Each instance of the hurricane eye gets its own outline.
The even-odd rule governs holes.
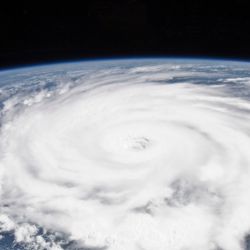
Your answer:
[[[150,146],[151,142],[148,138],[144,137],[128,137],[125,141],[125,148],[127,148],[129,150],[139,151],[144,150],[148,148]]]

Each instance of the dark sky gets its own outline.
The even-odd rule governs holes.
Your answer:
[[[232,57],[250,59],[250,12],[246,1],[236,1],[223,4],[219,0],[215,2],[202,0],[185,1],[130,0],[123,1],[115,0],[91,0],[82,2],[82,6],[69,2],[55,6],[45,6],[37,1],[33,4],[17,4],[13,2],[11,8],[1,8],[0,13],[0,66],[12,66],[20,64],[46,62],[57,60],[71,60],[98,57],[123,56],[157,56],[193,56],[216,57]]]

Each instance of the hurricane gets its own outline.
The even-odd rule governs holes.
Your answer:
[[[5,71],[0,72],[0,106],[0,238],[13,237],[13,248],[17,245],[25,249],[38,249],[59,250],[64,249],[101,250],[242,250],[247,248],[247,239],[250,229],[250,64],[224,61],[168,60],[113,60],[101,62],[96,61],[71,64],[62,64]]]

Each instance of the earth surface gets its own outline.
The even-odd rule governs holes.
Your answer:
[[[99,60],[45,65],[0,71],[0,249],[61,250],[237,250],[250,249],[249,237],[250,223],[250,63],[224,60],[142,58],[121,60]]]

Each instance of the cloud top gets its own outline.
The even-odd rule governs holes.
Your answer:
[[[118,65],[87,69],[83,66],[56,72],[39,71],[36,77],[23,73],[23,82],[2,85],[1,94],[2,100],[0,144],[0,190],[1,194],[0,217],[0,229],[2,233],[13,232],[16,241],[33,249],[73,249],[144,250],[184,250],[198,249],[203,250],[244,250],[244,240],[250,229],[250,181],[250,125],[249,81],[244,84],[244,77],[249,80],[245,68],[236,70],[229,65],[208,66],[199,64],[158,63],[158,64],[123,67]],[[234,80],[241,69],[240,81]],[[6,82],[11,81],[8,75]],[[20,75],[14,79],[22,79]]]

